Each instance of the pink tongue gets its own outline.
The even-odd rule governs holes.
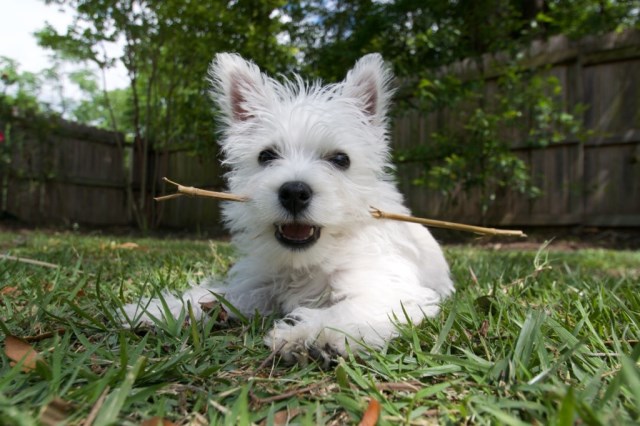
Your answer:
[[[282,233],[287,239],[294,240],[306,240],[310,235],[312,227],[308,225],[298,224],[287,224],[282,226]]]

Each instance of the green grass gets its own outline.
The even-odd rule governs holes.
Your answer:
[[[379,425],[414,424],[575,424],[636,424],[640,419],[640,344],[640,252],[602,250],[521,252],[462,247],[447,248],[458,293],[444,304],[441,315],[418,326],[400,326],[401,336],[382,350],[341,360],[336,367],[323,372],[315,365],[288,367],[268,360],[270,353],[261,340],[274,318],[259,318],[220,327],[215,310],[208,322],[185,324],[178,322],[144,333],[123,329],[112,315],[120,304],[162,288],[179,289],[189,281],[211,274],[223,275],[234,256],[227,244],[182,240],[136,239],[32,232],[0,234],[0,253],[60,264],[59,270],[0,259],[0,314],[2,333],[29,339],[42,360],[33,371],[23,372],[20,364],[12,367],[3,350],[0,354],[0,424],[19,425],[46,423],[57,410],[68,424],[80,424],[91,415],[94,425],[135,424],[156,416],[181,424],[285,424],[279,419],[288,408],[292,424],[358,424],[371,397],[382,403]],[[120,248],[123,242],[136,242],[138,249]]]

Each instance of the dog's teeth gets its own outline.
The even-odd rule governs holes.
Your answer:
[[[309,234],[308,236],[311,237],[314,235],[315,231],[315,227],[310,227]]]

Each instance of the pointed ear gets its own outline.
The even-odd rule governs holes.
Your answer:
[[[256,106],[263,105],[267,101],[268,83],[267,79],[255,64],[245,60],[237,54],[221,53],[216,55],[209,69],[209,74],[213,87],[211,95],[230,122],[239,121],[245,121],[254,117]]]
[[[380,54],[368,54],[357,61],[353,69],[349,71],[344,82],[343,95],[358,100],[364,113],[369,116],[374,124],[384,124],[385,118],[389,102],[393,92],[389,87],[390,82],[393,76],[391,70],[384,62]]]

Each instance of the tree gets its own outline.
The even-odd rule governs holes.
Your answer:
[[[64,94],[64,90],[60,82],[61,80],[60,62],[56,61],[49,67],[36,72],[22,71],[19,62],[11,58],[0,56],[0,102],[6,107],[14,108],[17,115],[20,111],[26,114],[33,114],[37,112],[61,115],[69,106],[69,101]],[[45,99],[42,92],[47,92],[51,95]]]
[[[115,129],[124,134],[125,138],[133,139],[134,130],[131,124],[132,99],[130,87],[104,91],[103,86],[99,81],[94,70],[87,68],[79,68],[66,74],[67,79],[79,89],[83,97],[79,99],[67,100],[68,108],[66,118],[84,124],[108,130]]]
[[[171,146],[186,146],[201,150],[215,150],[214,132],[206,78],[208,65],[217,51],[235,51],[252,58],[267,71],[276,72],[286,70],[293,62],[293,49],[277,40],[283,26],[276,13],[283,4],[283,0],[241,0],[234,2],[188,2],[175,0],[44,0],[48,3],[65,4],[75,12],[73,23],[63,34],[48,26],[38,33],[39,43],[54,50],[68,59],[93,62],[103,72],[119,60],[128,69],[130,106],[125,116],[117,117],[112,99],[113,95],[103,84],[104,110],[109,111],[112,130],[131,129],[134,148],[133,181],[139,182],[139,188],[129,188],[129,199],[138,225],[145,229],[154,223],[154,204],[148,202],[149,187],[154,192],[155,176],[149,176],[148,159],[151,150],[167,149]],[[104,45],[116,42],[124,43],[122,56],[108,58]]]
[[[14,106],[26,109],[38,110],[40,107],[38,99],[41,86],[41,80],[37,74],[29,72],[21,72],[17,61],[7,57],[2,56],[0,59],[0,74],[1,90],[0,94],[2,102],[5,106]]]

